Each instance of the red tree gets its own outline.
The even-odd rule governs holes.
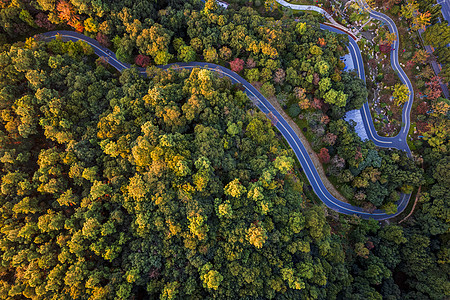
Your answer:
[[[317,109],[321,109],[324,103],[323,102],[323,101],[317,98],[314,98],[314,99],[311,105],[312,105],[313,108]]]
[[[151,61],[150,57],[145,55],[140,54],[135,57],[135,61],[136,65],[143,67],[148,67],[146,66],[150,65]]]
[[[48,30],[53,30],[55,27],[55,25],[51,23],[48,19],[48,17],[45,13],[41,12],[37,14],[35,18],[35,22],[39,27],[44,28]]]
[[[313,83],[314,85],[318,85],[320,80],[319,74],[315,73],[313,75]]]
[[[433,100],[434,100],[440,97],[442,92],[441,88],[440,87],[440,78],[439,76],[435,76],[431,78],[430,82],[427,82],[426,84],[428,88],[427,88],[425,92],[427,96],[428,99]]]
[[[100,44],[101,45],[105,47],[109,47],[110,46],[110,42],[108,36],[100,32],[98,32],[96,36],[96,39]]]
[[[421,121],[417,121],[416,123],[417,129],[420,133],[424,133],[430,130],[430,127],[428,123],[426,122]]]
[[[320,162],[323,164],[329,163],[330,159],[330,156],[327,148],[321,148],[321,149],[318,155]]]
[[[323,142],[329,145],[333,146],[335,144],[337,137],[338,136],[332,133],[328,132],[323,138]]]
[[[428,102],[421,102],[417,107],[416,111],[418,115],[419,114],[424,115],[429,111],[429,107],[427,103]]]
[[[71,3],[64,0],[62,0],[57,3],[57,5],[58,15],[60,19],[69,22],[67,23],[73,22],[76,17],[75,16],[74,8],[72,4]]]
[[[237,58],[232,61],[229,62],[231,70],[237,73],[238,73],[243,70],[244,65],[244,61],[242,59],[238,58]]]
[[[383,80],[386,85],[390,86],[395,84],[396,80],[394,74],[390,73],[389,73],[385,74],[385,75],[383,79],[385,80]]]
[[[282,84],[285,79],[286,74],[284,70],[285,69],[280,68],[275,72],[274,77],[274,82],[278,84]]]

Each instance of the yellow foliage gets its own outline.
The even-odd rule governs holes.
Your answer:
[[[170,235],[169,233],[169,238],[176,235],[181,232],[181,226],[177,224],[171,220],[166,220],[166,222],[169,227]]]
[[[413,24],[412,28],[416,30],[420,29],[425,30],[426,27],[431,24],[431,13],[429,13],[428,11],[423,13],[418,12],[414,17]]]
[[[263,245],[267,239],[267,236],[266,231],[262,226],[258,226],[254,224],[253,223],[249,229],[248,229],[246,237],[250,244],[251,244],[257,248],[262,248]]]
[[[199,240],[204,240],[207,236],[207,232],[209,231],[209,227],[206,223],[207,219],[206,215],[204,218],[202,215],[197,215],[193,217],[188,217],[189,223],[190,221],[189,228],[191,232],[191,233],[195,235]]]

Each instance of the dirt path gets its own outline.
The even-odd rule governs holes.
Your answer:
[[[323,183],[329,192],[337,199],[345,203],[349,203],[347,199],[340,194],[334,186],[328,179],[325,174],[323,167],[318,158],[317,155],[304,135],[298,126],[284,111],[281,106],[275,98],[269,96],[268,100],[276,109],[290,125],[300,139],[302,143],[305,147],[309,154],[312,161],[320,176]]]
[[[420,185],[416,196],[415,201],[410,213],[404,218],[400,221],[399,220],[399,224],[403,222],[412,215],[415,209],[417,203],[420,197],[421,186]]]

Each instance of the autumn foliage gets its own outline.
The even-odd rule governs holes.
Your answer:
[[[431,78],[430,82],[427,82],[426,84],[427,88],[425,93],[426,93],[428,99],[433,100],[434,100],[440,97],[442,92],[441,88],[440,87],[440,80],[439,76],[435,76]]]
[[[58,17],[69,25],[73,27],[76,31],[81,32],[84,30],[84,25],[80,21],[80,17],[76,14],[74,6],[71,3],[64,0],[60,0],[57,4],[56,8],[58,12]]]
[[[231,70],[237,73],[241,72],[243,69],[244,65],[244,61],[242,59],[238,58],[237,58],[232,61],[229,62]]]
[[[140,54],[136,56],[135,61],[136,65],[143,67],[146,67],[150,65],[151,61],[150,57],[145,55]]]
[[[325,164],[330,162],[330,156],[327,148],[321,148],[319,153],[318,156],[319,159],[322,164]]]

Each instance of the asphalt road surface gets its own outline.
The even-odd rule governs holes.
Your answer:
[[[401,194],[401,199],[397,202],[398,210],[397,214],[390,215],[381,210],[377,210],[372,213],[365,212],[362,208],[353,206],[347,203],[341,202],[332,196],[323,183],[306,149],[294,131],[280,114],[260,92],[240,76],[232,71],[224,67],[210,63],[196,62],[189,63],[179,63],[160,66],[160,68],[165,69],[171,68],[176,69],[184,69],[201,68],[208,69],[230,78],[233,83],[241,83],[245,89],[246,94],[254,101],[259,109],[264,113],[276,119],[275,126],[287,141],[297,157],[314,191],[324,204],[328,207],[340,213],[351,215],[357,215],[365,219],[372,218],[378,220],[390,219],[403,211],[407,205],[410,195]],[[92,46],[96,55],[104,57],[108,63],[118,70],[122,71],[132,66],[122,62],[117,59],[114,53],[103,47],[95,40],[77,32],[67,31],[52,31],[40,35],[45,39],[54,39],[58,33],[63,39],[75,41],[82,40]],[[146,76],[145,68],[137,68],[142,75]],[[357,48],[350,47],[354,53],[351,55],[357,55]],[[359,69],[363,65],[360,51],[359,56],[361,60]],[[329,29],[324,25],[323,29]]]

